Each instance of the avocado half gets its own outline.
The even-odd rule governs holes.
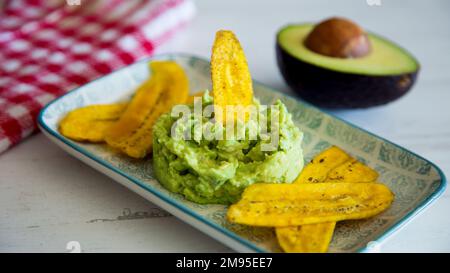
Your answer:
[[[405,50],[391,42],[372,33],[368,33],[368,37],[371,43],[371,52],[365,57],[345,59],[326,56],[313,52],[304,45],[304,41],[313,28],[314,24],[300,24],[298,25],[290,25],[283,28],[277,33],[276,51],[278,66],[287,84],[303,98],[308,101],[319,106],[330,108],[364,108],[388,103],[404,95],[414,85],[419,69],[419,64],[413,56]]]

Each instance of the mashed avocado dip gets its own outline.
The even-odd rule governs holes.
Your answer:
[[[301,146],[303,134],[294,124],[285,106],[280,100],[273,104],[279,108],[279,130],[277,130],[278,143],[273,151],[262,151],[261,146],[268,140],[258,133],[260,119],[247,121],[245,128],[245,138],[241,140],[208,140],[203,137],[194,137],[190,140],[172,136],[172,126],[182,117],[172,117],[170,112],[161,116],[153,127],[153,155],[154,173],[159,182],[170,191],[184,195],[188,200],[198,203],[210,203],[229,204],[238,200],[243,190],[251,184],[260,182],[279,183],[290,183],[296,178],[303,167],[303,152]],[[196,125],[194,112],[184,116],[183,122],[177,122],[178,130],[182,129],[191,132]],[[202,117],[202,126],[212,126],[216,130],[224,129],[222,124],[214,123],[209,119]],[[212,104],[212,97],[206,91],[202,98],[202,107]],[[256,139],[248,137],[254,130],[258,131]],[[260,109],[259,103],[255,100],[254,104]],[[271,114],[267,110],[268,121]]]

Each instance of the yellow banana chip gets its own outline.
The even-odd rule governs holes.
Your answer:
[[[230,105],[237,106],[247,106],[253,103],[253,92],[252,81],[245,56],[241,46],[238,40],[232,31],[221,30],[217,32],[214,44],[212,49],[211,64],[211,73],[214,105],[220,107],[226,121],[226,107]]]
[[[334,222],[325,223],[290,227],[276,228],[276,233],[278,241],[282,249],[286,252],[317,253],[322,253],[327,251],[333,235],[336,223]],[[320,168],[324,173],[317,176],[322,177],[327,177],[323,182],[327,183],[334,182],[357,183],[358,182],[375,182],[378,177],[378,173],[354,159],[350,159],[333,169],[327,168]],[[338,158],[339,163],[344,159],[349,157],[345,152],[337,147],[333,146],[315,157],[312,161],[311,165],[320,161],[321,158],[330,153],[335,154],[334,158]],[[313,183],[305,179],[298,179],[296,183]],[[333,164],[327,164],[332,167]],[[311,168],[307,166],[308,170]]]
[[[297,226],[276,228],[276,233],[278,241],[281,247],[285,252],[294,253],[322,253],[327,251],[333,235],[336,222],[325,223]],[[309,183],[322,182],[326,179],[329,172],[336,166],[338,166],[350,158],[348,154],[341,149],[335,146],[332,146],[315,157],[304,169],[294,183]]]
[[[358,161],[354,159],[352,159],[337,167],[328,173],[328,176],[325,182],[342,182],[349,183],[368,182],[372,182],[378,179],[378,173],[374,170]]]
[[[116,103],[118,104],[100,105],[93,105],[76,109],[67,114],[59,124],[59,130],[61,134],[73,140],[80,141],[99,142],[103,142],[105,138],[105,132],[114,122],[118,120],[128,104],[123,103]]]
[[[241,224],[257,226],[280,227],[295,226],[347,220],[368,218],[378,214],[387,209],[391,204],[394,197],[392,192],[385,185],[378,183],[312,183],[290,184],[275,184],[257,183],[246,188],[240,201],[230,207],[227,213],[227,217],[230,222]]]
[[[188,80],[183,70],[177,63],[170,61],[155,61],[150,63],[150,67],[152,71],[152,76],[140,86],[120,119],[109,128],[106,133],[106,142],[110,145],[120,150],[131,157],[138,158],[142,158],[151,152],[152,142],[152,127],[157,118],[162,114],[170,110],[174,105],[185,103],[188,97]]]
[[[339,148],[335,146],[332,146],[319,154],[302,170],[299,176],[294,183],[316,183],[325,181],[330,170],[338,166],[352,158],[349,155]]]
[[[285,252],[292,253],[322,253],[327,252],[329,244],[332,238],[336,224],[336,222],[326,222],[328,223],[312,224],[289,227],[276,227],[276,236],[281,247]]]

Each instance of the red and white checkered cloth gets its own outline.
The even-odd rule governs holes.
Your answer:
[[[153,53],[154,49],[190,20],[195,12],[194,4],[189,0],[13,0],[3,2],[0,12],[0,153],[12,146],[31,134],[36,130],[36,118],[41,108],[53,99],[78,86]]]

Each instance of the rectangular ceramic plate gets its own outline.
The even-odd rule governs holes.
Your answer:
[[[211,88],[209,62],[193,56],[180,54],[159,56],[139,62],[114,72],[74,90],[46,106],[39,115],[39,126],[49,138],[69,153],[186,222],[235,250],[245,252],[279,252],[280,250],[272,228],[256,228],[227,223],[225,218],[226,206],[220,205],[200,205],[185,200],[182,196],[169,192],[154,179],[151,159],[137,160],[112,152],[106,145],[74,142],[61,135],[57,130],[59,121],[71,110],[88,105],[110,103],[128,99],[137,86],[149,76],[147,65],[148,60],[174,60],[183,66],[190,79],[190,88],[193,92]],[[337,227],[329,251],[334,252],[348,252],[367,251],[368,242],[380,242],[438,197],[444,190],[446,182],[443,174],[435,165],[421,157],[401,147],[343,121],[307,104],[255,82],[254,86],[255,96],[267,105],[278,99],[283,101],[292,115],[295,123],[305,134],[303,145],[306,163],[316,154],[332,145],[337,145],[361,161],[380,172],[380,180],[387,185],[395,194],[395,200],[390,209],[372,219],[340,222]]]

